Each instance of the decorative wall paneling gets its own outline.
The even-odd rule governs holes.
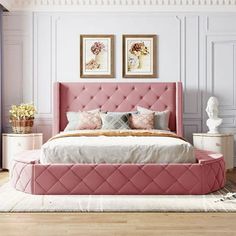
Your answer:
[[[0,110],[1,108],[0,113],[1,117],[0,118],[0,123],[1,135],[2,133],[2,122],[3,124],[2,119],[2,58],[3,60],[2,55],[2,17],[3,9],[1,5],[0,7]],[[2,167],[2,153],[1,151],[0,158],[0,170]],[[0,152],[2,149],[2,137],[0,137]]]
[[[236,4],[235,0],[205,0],[207,1],[199,0],[184,0],[186,1],[174,0],[171,1],[167,0],[0,0],[2,2],[8,6],[10,10],[27,11],[81,11],[79,12],[88,11],[118,11],[116,10],[125,11],[168,11],[166,12],[175,11],[185,12],[188,11],[235,11]]]
[[[10,15],[4,15],[3,18],[3,79],[3,123],[4,124],[3,129],[5,131],[10,131],[9,118],[8,112],[11,105],[19,103],[29,101],[27,102],[33,101],[33,78],[32,74],[33,68],[33,62],[32,57],[33,53],[32,48],[32,20],[31,15],[25,15],[21,13],[18,13]]]
[[[57,81],[79,81],[79,34],[111,33],[115,35],[116,49],[116,80],[123,82],[134,81],[130,79],[122,79],[121,72],[121,35],[127,33],[156,33],[159,37],[159,54],[158,58],[160,71],[158,81],[182,81],[184,88],[184,133],[186,138],[192,142],[192,132],[199,132],[206,131],[205,123],[206,119],[205,106],[210,95],[215,95],[220,98],[221,105],[219,109],[224,120],[222,131],[236,132],[235,73],[236,14],[218,14],[214,13],[204,14],[189,14],[133,13],[95,13],[39,13],[5,13],[4,18],[4,71],[6,87],[4,99],[5,116],[4,129],[9,130],[7,113],[10,104],[25,101],[33,100],[39,111],[36,121],[38,132],[43,132],[46,139],[50,137],[51,131],[52,107],[52,82]],[[11,71],[10,60],[14,54],[14,71]],[[12,95],[9,91],[12,85],[18,85]],[[21,81],[25,81],[24,86],[20,87]],[[99,81],[90,78],[88,82]],[[152,79],[142,81],[156,81]],[[114,81],[114,79],[101,81]]]

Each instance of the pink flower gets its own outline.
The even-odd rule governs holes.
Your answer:
[[[101,51],[105,50],[105,45],[101,42],[96,42],[92,45],[91,50],[94,55],[98,55]]]

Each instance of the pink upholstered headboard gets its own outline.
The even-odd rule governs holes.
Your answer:
[[[182,137],[182,84],[179,82],[159,83],[155,82],[149,83],[136,83],[100,82],[92,83],[76,82],[74,83],[55,83],[54,88],[53,135],[63,131],[67,123],[66,112],[69,111],[89,110],[99,108],[103,111],[130,111],[135,110],[137,105],[148,108],[153,110],[162,111],[167,109],[171,111],[169,126],[170,130],[175,132]]]

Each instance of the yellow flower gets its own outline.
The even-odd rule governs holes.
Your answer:
[[[25,103],[27,104],[13,105],[12,104],[10,111],[9,109],[10,116],[11,118],[20,119],[33,119],[35,114],[36,114],[36,109],[33,103]]]

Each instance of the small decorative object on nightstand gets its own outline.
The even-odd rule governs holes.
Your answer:
[[[28,104],[12,105],[10,111],[9,110],[10,116],[10,123],[12,127],[13,133],[20,134],[32,133],[32,129],[34,122],[34,117],[36,113],[36,109],[34,105],[30,103]]]
[[[40,149],[42,145],[43,139],[43,134],[39,133],[21,134],[10,134],[3,133],[5,134],[2,134],[3,157],[3,169],[7,169],[9,170],[11,165],[11,161],[15,154],[27,150]]]
[[[211,151],[219,153],[222,153],[225,159],[226,167],[227,170],[232,170],[234,167],[234,135],[232,134],[221,134],[201,133],[194,133],[193,135],[193,139],[194,147],[198,148],[199,149]]]
[[[209,118],[206,123],[209,129],[208,133],[214,134],[218,134],[219,133],[218,128],[221,124],[223,120],[222,119],[218,117],[219,112],[218,105],[219,107],[219,103],[216,97],[210,97],[207,103],[207,106],[206,111],[208,115]]]

